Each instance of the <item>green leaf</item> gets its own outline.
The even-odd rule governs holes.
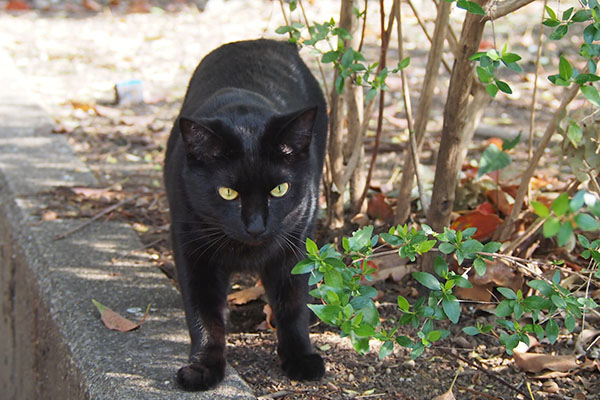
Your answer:
[[[492,253],[496,253],[501,248],[502,244],[503,243],[492,241],[485,244],[482,250],[483,252]]]
[[[575,216],[574,219],[576,226],[585,231],[595,231],[599,229],[599,224],[597,220],[589,214],[585,213],[580,213]]]
[[[382,360],[393,352],[394,342],[392,341],[386,341],[381,347],[378,355],[380,360]]]
[[[340,94],[342,93],[345,85],[345,81],[344,77],[340,74],[341,75],[338,75],[334,83],[335,87],[337,93]]]
[[[485,15],[485,12],[483,8],[478,4],[472,1],[464,0],[458,0],[457,3],[457,7],[463,9],[464,9],[473,14],[480,15]]]
[[[591,102],[594,106],[599,107],[600,107],[600,96],[597,90],[594,86],[590,85],[585,85],[580,87],[581,91],[586,99]]]
[[[555,343],[558,337],[559,332],[559,328],[556,322],[551,318],[550,318],[546,324],[546,330],[545,328],[546,335],[551,344]]]
[[[508,94],[512,94],[512,90],[510,86],[505,82],[498,80],[497,79],[496,84],[499,90],[503,92]]]
[[[483,259],[478,257],[473,261],[473,265],[477,274],[477,275],[482,276],[485,274],[487,267],[486,263]]]
[[[289,32],[293,31],[293,28],[290,26],[279,26],[275,31],[276,33],[281,34],[289,33]]]
[[[485,87],[486,90],[490,96],[490,97],[494,98],[496,95],[498,91],[498,87],[495,84],[491,83]]]
[[[338,305],[309,304],[308,307],[323,321],[329,324],[334,325],[337,318],[343,311],[342,307]]]
[[[527,285],[538,291],[544,295],[544,296],[549,297],[554,293],[552,286],[545,281],[541,280],[533,280],[529,282],[528,281]]]
[[[315,268],[315,262],[309,259],[303,259],[295,265],[296,266],[292,269],[291,273],[295,275],[304,274],[310,272]]]
[[[583,132],[581,128],[577,123],[573,121],[568,125],[567,132],[567,137],[572,144],[576,148],[580,145],[583,138]]]
[[[504,61],[506,63],[514,63],[520,60],[521,60],[521,56],[517,55],[519,54],[512,53],[508,53],[502,56],[502,61]]]
[[[504,151],[506,151],[514,149],[519,142],[520,144],[521,138],[521,133],[519,133],[516,137],[512,139],[513,140],[507,139],[503,140],[502,149]]]
[[[567,193],[565,192],[560,195],[553,201],[552,205],[552,209],[556,215],[560,217],[561,216],[565,215],[569,210],[569,198]]]
[[[439,255],[435,257],[434,262],[434,269],[437,275],[443,278],[447,276],[448,272],[448,267],[446,261]]]
[[[569,332],[573,332],[575,328],[575,319],[571,313],[566,313],[564,321],[565,325],[565,326]]]
[[[565,222],[561,224],[560,228],[557,235],[557,243],[560,247],[561,246],[565,245],[574,235],[573,231],[573,227],[570,221],[565,221]]]
[[[494,145],[489,145],[484,151],[481,157],[480,163],[480,167],[478,173],[478,178],[490,172],[496,171],[504,168],[510,164],[511,160],[510,156],[504,152]]]
[[[583,34],[584,39],[585,43],[590,44],[592,44],[595,39],[595,38],[598,33],[598,31],[595,25],[596,24],[590,24],[584,29]]]
[[[339,55],[339,52],[337,51],[331,51],[324,53],[321,59],[321,62],[324,63],[330,63],[338,59]]]
[[[455,251],[455,246],[451,244],[446,242],[439,243],[438,250],[444,254],[450,254]]]
[[[498,287],[497,289],[506,299],[510,299],[513,300],[517,299],[517,295],[512,289],[503,287]]]
[[[473,326],[470,326],[462,328],[462,331],[466,334],[470,336],[474,336],[479,334],[480,333],[478,328]]]
[[[493,78],[493,74],[489,72],[487,68],[484,68],[480,66],[477,66],[476,69],[477,74],[479,79],[482,83],[486,84],[491,82]]]
[[[563,12],[562,16],[562,20],[564,21],[569,20],[575,8],[571,7],[569,8]]]
[[[502,300],[504,301],[500,302],[496,308],[495,312],[496,316],[500,317],[500,318],[508,316],[512,314],[513,310],[513,301],[509,300]]]
[[[398,336],[396,339],[396,343],[403,347],[412,347],[413,345],[413,344],[412,340],[408,337],[403,335],[404,336]]]
[[[567,59],[562,56],[560,56],[559,63],[559,74],[564,80],[568,80],[572,77],[573,71],[573,69],[571,65]]]
[[[419,254],[423,254],[427,252],[433,248],[433,246],[438,242],[435,240],[427,240],[420,243],[419,244],[416,249]]]
[[[413,278],[423,285],[431,290],[441,290],[441,286],[439,281],[432,274],[425,272],[417,271],[412,273]]]
[[[454,324],[458,323],[460,317],[461,311],[460,303],[455,296],[450,295],[443,297],[442,303],[442,307],[446,315]]]
[[[560,221],[557,219],[553,217],[547,219],[543,226],[543,233],[544,237],[549,238],[554,236],[559,232],[560,228]]]
[[[550,19],[557,20],[557,16],[553,9],[548,6],[545,6],[545,10],[548,15]]]
[[[400,295],[399,294],[397,301],[399,309],[405,312],[409,312],[410,306],[409,301],[408,303],[407,299]]]
[[[399,62],[397,67],[400,71],[401,70],[407,67],[410,63],[410,57],[407,57],[405,58]]]
[[[545,218],[550,216],[550,212],[549,210],[543,203],[535,201],[532,201],[531,204],[535,214],[542,218]]]
[[[552,295],[551,298],[552,303],[555,305],[559,308],[565,309],[567,308],[567,304],[565,300],[561,297],[557,295]]]
[[[580,9],[575,13],[571,19],[574,22],[582,22],[586,21],[591,18],[591,14],[590,10],[586,9]]]
[[[309,254],[316,257],[319,253],[319,251],[318,247],[314,241],[309,238],[307,238],[306,241],[306,249],[308,253]]]
[[[550,302],[546,299],[542,297],[534,295],[532,295],[527,297],[523,300],[523,304],[527,307],[534,310],[541,310],[546,309],[550,307]]]
[[[557,27],[552,33],[549,37],[549,39],[554,40],[559,40],[563,38],[568,32],[568,25],[564,24],[562,24]]]

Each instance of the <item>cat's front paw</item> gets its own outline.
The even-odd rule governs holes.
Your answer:
[[[295,380],[318,380],[322,378],[325,372],[324,362],[320,355],[314,353],[306,354],[300,356],[288,358],[282,362],[282,368],[289,378]]]
[[[180,387],[188,391],[202,391],[207,390],[216,386],[223,380],[225,371],[225,361],[221,362],[212,363],[200,362],[194,362],[179,369],[176,379]]]

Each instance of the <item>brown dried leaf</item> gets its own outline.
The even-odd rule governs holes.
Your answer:
[[[431,400],[455,400],[455,398],[452,392],[452,389],[449,390],[441,395],[437,396],[436,396]]]
[[[52,221],[57,219],[58,218],[58,214],[54,211],[46,211],[42,216],[42,220],[45,221]]]
[[[269,304],[265,304],[263,308],[263,312],[265,315],[265,320],[259,324],[256,328],[256,329],[261,330],[276,330],[276,329],[272,324],[272,323],[274,316],[273,310]]]
[[[385,195],[381,193],[376,193],[369,199],[367,209],[367,214],[372,218],[379,219],[383,221],[387,221],[392,219],[394,215],[393,207],[386,201],[387,199]]]
[[[576,359],[573,355],[551,355],[536,353],[524,353],[514,352],[513,357],[517,366],[522,370],[529,372],[537,373],[545,369],[552,371],[557,371],[564,372],[579,368]]]
[[[91,300],[101,314],[101,318],[107,328],[120,331],[121,332],[126,332],[134,330],[140,327],[145,320],[149,312],[150,306],[148,306],[144,315],[142,319],[139,323],[135,323],[123,317],[111,309],[105,306],[94,299]]]
[[[249,303],[251,301],[259,299],[265,292],[264,288],[260,281],[253,287],[248,288],[229,294],[227,299],[230,304],[237,305],[241,305]]]

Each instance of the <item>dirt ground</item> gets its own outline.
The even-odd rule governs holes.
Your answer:
[[[0,12],[0,51],[7,51],[30,82],[30,89],[56,122],[55,133],[66,136],[79,156],[99,178],[99,188],[57,188],[56,195],[40,218],[45,219],[91,216],[116,203],[137,195],[137,201],[109,214],[108,218],[130,221],[159,267],[170,275],[174,269],[168,245],[168,214],[162,183],[162,159],[166,140],[181,103],[190,75],[202,56],[223,42],[260,37],[278,37],[273,31],[283,23],[279,2],[263,0],[232,1],[210,0],[203,12],[190,2],[146,2],[112,1],[110,7],[89,1],[57,2],[35,2],[36,7],[22,12]],[[447,391],[456,375],[454,394],[457,399],[529,399],[529,385],[535,399],[600,399],[600,379],[598,371],[584,370],[542,378],[521,371],[493,337],[460,335],[460,327],[493,321],[495,317],[479,307],[465,306],[459,326],[447,327],[455,333],[413,362],[407,350],[399,349],[382,361],[377,358],[377,346],[366,356],[357,355],[347,339],[340,339],[337,330],[320,323],[312,329],[312,338],[319,353],[325,357],[327,373],[322,382],[310,383],[290,381],[283,375],[277,364],[275,333],[264,326],[264,298],[230,306],[227,359],[262,399],[337,399],[341,398],[390,399],[430,399]],[[515,93],[509,98],[500,96],[485,113],[483,130],[499,135],[528,130],[528,108],[535,48],[534,21],[539,21],[539,4],[511,20],[511,25],[496,24],[496,34],[510,41],[517,37],[523,55],[525,74],[513,76]],[[383,186],[399,166],[405,137],[398,93],[399,79],[390,78],[391,95],[386,108],[386,129],[376,183]],[[382,296],[377,302],[385,325],[399,317],[395,305],[399,293],[413,301],[418,293],[415,283],[405,278],[398,282],[385,281],[375,284]],[[421,38],[416,21],[406,8],[407,37],[412,38],[406,47],[412,58],[409,74],[412,88],[419,89],[427,56],[417,38]],[[444,72],[423,155],[424,164],[434,164],[437,135],[441,126],[441,111],[448,74]],[[134,79],[142,81],[145,102],[134,105],[115,105],[114,84]],[[558,105],[554,90],[545,82],[541,82],[538,125],[549,119],[546,110]],[[338,1],[317,1],[306,10],[314,20],[325,20],[338,14]],[[542,342],[545,350],[567,355],[573,351],[573,335],[563,334],[552,348]],[[235,291],[255,285],[254,277],[236,276],[231,289]],[[429,2],[416,2],[430,29],[434,11]],[[375,27],[367,35],[367,42],[376,43]],[[556,46],[549,45],[546,52],[556,54]],[[13,2],[0,1],[0,11]],[[480,148],[482,138],[477,139],[472,148]],[[419,100],[415,90],[412,106]],[[308,62],[312,62],[311,55],[303,52]],[[553,155],[549,154],[548,165],[552,165]]]

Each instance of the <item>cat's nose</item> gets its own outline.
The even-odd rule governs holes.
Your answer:
[[[246,226],[247,233],[256,238],[265,232],[266,229],[264,219],[261,215],[257,214],[252,216]]]

